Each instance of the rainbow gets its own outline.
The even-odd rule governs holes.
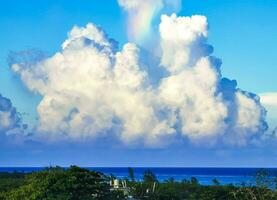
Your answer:
[[[157,15],[162,7],[162,4],[156,4],[154,7],[153,4],[147,3],[142,3],[140,6],[135,9],[133,9],[129,10],[128,31],[128,36],[130,40],[139,43],[143,42],[150,34],[151,32],[151,27],[153,18]]]

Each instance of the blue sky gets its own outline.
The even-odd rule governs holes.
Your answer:
[[[61,45],[66,38],[68,33],[74,25],[83,26],[90,22],[102,27],[108,34],[110,38],[115,38],[121,46],[129,40],[126,31],[126,14],[119,6],[116,0],[99,1],[95,0],[70,1],[62,0],[51,0],[39,1],[33,0],[23,1],[11,0],[7,1],[1,0],[0,15],[0,94],[10,99],[22,116],[25,123],[37,124],[37,115],[36,110],[41,98],[38,94],[30,92],[17,76],[10,69],[6,60],[10,51],[18,51],[31,48],[42,50],[50,56],[61,49]],[[277,93],[277,62],[276,58],[277,32],[277,2],[273,0],[264,1],[256,0],[228,0],[224,1],[218,0],[183,0],[181,9],[177,15],[188,16],[198,14],[207,16],[209,26],[209,32],[208,43],[214,46],[214,55],[222,59],[222,73],[224,77],[237,80],[239,88],[258,94],[267,93]],[[99,147],[89,144],[85,145],[63,142],[63,146],[59,144],[48,144],[32,142],[25,144],[14,144],[8,141],[1,148],[0,158],[5,166],[18,165],[38,166],[52,164],[64,165],[75,164],[81,165],[114,166],[130,165],[143,166],[147,165],[158,166],[277,166],[275,142],[270,141],[268,145],[249,146],[237,148],[232,147],[224,148],[216,147],[210,148],[188,147],[182,146],[176,147],[136,149],[120,148],[108,148]],[[269,118],[269,123],[274,125],[277,114],[274,108],[270,107],[273,111],[268,110]]]

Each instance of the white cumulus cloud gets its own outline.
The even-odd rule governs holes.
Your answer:
[[[117,43],[106,35],[103,31],[90,22],[86,27],[74,27],[62,45],[63,49],[51,57],[32,63],[16,63],[12,65],[13,71],[18,74],[29,89],[40,94],[43,98],[38,107],[39,123],[36,130],[40,136],[56,139],[72,138],[71,139],[106,137],[113,136],[128,144],[139,141],[147,145],[158,145],[167,143],[181,136],[197,143],[202,142],[212,144],[218,143],[244,145],[254,137],[258,136],[266,130],[265,111],[261,105],[258,96],[238,89],[236,82],[222,77],[220,69],[221,61],[211,55],[213,48],[207,43],[208,31],[207,19],[203,16],[178,17],[174,14],[170,16],[162,15],[160,26],[160,41],[161,49],[160,66],[144,66],[148,64],[141,55],[139,47],[133,43],[126,43],[121,50],[117,50]],[[156,75],[148,72],[154,67],[168,72],[160,79],[157,85],[152,84],[150,80]],[[137,6],[138,1],[123,1],[119,2],[128,9],[132,9]]]
[[[272,92],[274,93],[264,93],[260,94],[261,98],[261,103],[265,105],[277,106],[277,91],[276,93]]]
[[[264,93],[260,94],[261,100],[262,105],[266,108],[268,112],[267,113],[267,120],[269,124],[270,130],[276,133],[277,133],[277,92],[272,92],[268,93]]]
[[[170,16],[163,15],[161,19],[160,29],[162,53],[161,63],[168,71],[170,75],[162,80],[159,89],[164,104],[171,108],[172,112],[177,114],[181,124],[181,133],[195,141],[202,140],[203,138],[214,138],[210,141],[215,142],[219,139],[223,142],[241,144],[245,144],[247,140],[256,134],[262,132],[266,129],[265,116],[265,110],[260,104],[257,96],[241,91],[236,88],[236,84],[226,78],[222,79],[220,68],[221,62],[210,55],[214,49],[206,43],[208,33],[207,28],[208,26],[206,16],[178,17],[174,14]]]

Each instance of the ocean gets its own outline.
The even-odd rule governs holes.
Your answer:
[[[159,181],[164,181],[170,178],[173,178],[177,181],[181,181],[184,179],[189,179],[193,177],[197,178],[200,184],[207,185],[213,185],[213,179],[217,179],[222,185],[228,184],[239,185],[255,185],[255,173],[261,168],[163,168],[149,167],[151,168],[143,167],[135,167],[133,168],[136,180],[142,180],[144,171],[149,169],[154,173]],[[90,170],[95,170],[103,173],[107,175],[113,175],[120,179],[128,177],[128,167],[84,167]],[[43,167],[0,167],[0,172],[13,172],[15,171],[27,173],[29,172],[40,171],[44,169]],[[277,170],[277,168],[265,168],[273,173]]]

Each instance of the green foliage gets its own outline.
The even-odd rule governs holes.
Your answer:
[[[5,172],[0,172],[0,179],[5,179],[9,178],[16,179],[20,179],[24,178],[26,174],[21,172],[14,171],[13,173]]]
[[[232,199],[237,200],[275,200],[277,199],[277,195],[276,192],[266,188],[252,187],[240,187],[235,190],[230,192]]]
[[[177,182],[172,179],[170,179],[162,183],[156,183],[155,190],[152,190],[153,186],[143,182],[136,185],[135,193],[131,194],[137,199],[146,200],[185,200],[183,199],[190,200],[211,200],[215,199],[222,200],[229,200],[227,199],[233,200],[232,196],[228,193],[235,187],[229,186],[203,186],[195,183],[195,179],[192,184],[191,181],[187,181]],[[149,192],[147,194],[147,188]]]
[[[15,173],[0,173],[0,193],[3,193],[8,191],[12,189],[15,189],[21,186],[25,183],[25,174],[21,173],[13,172]]]
[[[49,168],[41,172],[33,173],[27,176],[25,184],[18,188],[7,193],[6,192],[5,199],[8,200],[52,200],[56,199],[63,200],[93,200],[122,199],[122,195],[119,193],[110,191],[110,187],[107,179],[103,174],[96,172],[91,171],[74,166],[72,166],[67,170],[60,168]]]
[[[58,167],[50,167],[42,171],[28,174],[18,173],[0,173],[0,200],[89,200],[125,200],[126,198],[123,194],[123,190],[119,189],[112,189],[109,184],[110,178],[101,173],[84,169],[72,165],[69,169],[65,169]],[[128,188],[128,193],[138,200],[277,200],[277,192],[273,186],[276,184],[276,178],[266,171],[262,170],[258,171],[256,177],[256,186],[248,186],[245,184],[240,186],[228,185],[220,185],[218,180],[213,179],[213,185],[207,186],[201,185],[194,176],[190,180],[176,181],[172,178],[162,182],[158,182],[156,176],[149,170],[145,171],[143,181],[137,182],[132,169],[130,167],[129,172],[129,177],[131,181],[126,180]]]
[[[164,182],[156,183],[154,188],[155,176],[152,172],[146,171],[144,175],[144,179],[143,182],[136,183],[132,185],[133,190],[132,194],[136,199],[145,200],[277,200],[277,191],[274,190],[268,185],[263,184],[270,182],[268,181],[277,180],[272,178],[272,176],[265,176],[265,175],[258,177],[260,178],[258,183],[263,183],[262,185],[254,187],[250,187],[246,185],[238,187],[231,184],[229,185],[220,185],[220,183],[217,179],[213,179],[213,185],[209,186],[204,186],[199,184],[198,180],[194,176],[189,180],[184,179],[183,181],[179,182],[176,181],[172,178],[170,178]]]

